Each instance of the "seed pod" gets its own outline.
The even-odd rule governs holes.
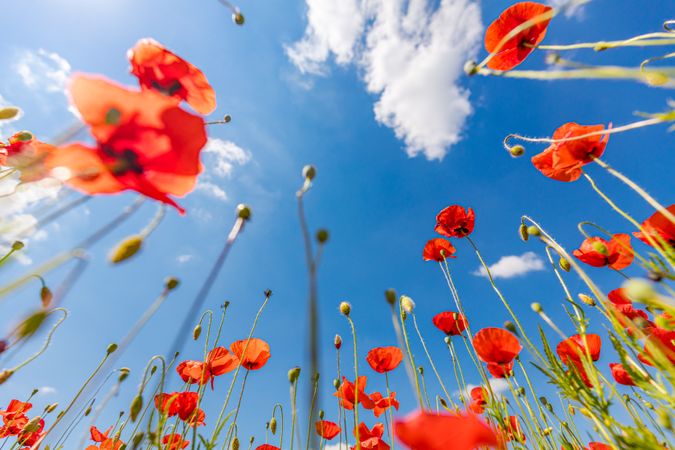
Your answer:
[[[142,409],[143,405],[143,399],[141,395],[139,394],[134,398],[130,407],[130,418],[132,422],[135,422]]]
[[[231,445],[231,450],[239,450],[240,446],[240,443],[238,437],[234,437],[234,438]]]
[[[510,153],[512,157],[516,158],[522,156],[525,152],[525,148],[521,145],[515,145],[509,148],[509,153]]]
[[[121,241],[111,252],[109,256],[110,262],[113,264],[118,264],[132,257],[141,250],[143,243],[144,237],[140,235],[132,235]]]
[[[250,220],[252,214],[251,210],[249,206],[244,204],[239,204],[236,209],[237,217],[246,221]]]
[[[24,248],[24,244],[22,241],[18,241],[18,240],[12,243],[11,249],[14,251],[18,251]]]
[[[319,419],[323,420],[325,416],[325,412],[323,410],[319,410],[318,417],[319,415]]]
[[[115,343],[111,343],[107,348],[106,352],[109,355],[113,353],[118,349],[118,345]]]
[[[198,340],[200,336],[202,331],[202,327],[201,324],[198,324],[193,330],[193,340]]]
[[[518,334],[516,326],[510,321],[505,321],[503,325],[505,329],[516,335]]]
[[[276,434],[277,426],[277,419],[274,417],[272,417],[269,423],[269,426],[272,433],[274,435]]]
[[[333,381],[333,385],[336,390],[340,388],[341,384],[341,381],[339,379],[335,378]]]

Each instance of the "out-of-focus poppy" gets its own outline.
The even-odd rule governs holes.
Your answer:
[[[256,338],[252,338],[249,340],[242,340],[236,341],[230,345],[230,350],[239,360],[242,366],[248,370],[260,370],[267,362],[271,355],[269,345],[261,339]]]
[[[607,444],[598,442],[589,442],[588,446],[583,450],[613,450],[613,447]]]
[[[671,363],[675,364],[675,331],[661,329],[663,328],[655,327],[650,330],[650,334],[645,343],[645,353],[653,359],[656,359],[654,350],[660,351]],[[653,365],[650,361],[648,365]]]
[[[475,223],[475,214],[472,208],[466,209],[458,205],[451,205],[439,212],[436,218],[436,222],[435,231],[443,236],[461,238],[467,236],[472,233]]]
[[[526,443],[526,437],[523,432],[520,426],[519,421],[517,416],[509,416],[507,423],[505,424],[504,435],[507,441],[511,441],[515,440],[521,443]]]
[[[498,446],[499,440],[495,430],[482,421],[478,416],[472,414],[464,415],[437,414],[432,412],[418,411],[401,420],[395,421],[395,435],[407,448],[423,450],[472,450],[476,448]]]
[[[560,181],[569,182],[577,180],[583,174],[582,167],[603,154],[608,139],[599,134],[583,138],[553,143],[541,153],[533,156],[531,160],[534,166],[547,177]],[[572,122],[565,124],[556,130],[553,135],[554,140],[568,139],[604,130],[604,125],[583,126]]]
[[[438,314],[433,317],[432,322],[436,327],[447,335],[452,336],[457,336],[462,334],[468,327],[468,321],[464,315],[456,312],[446,311]]]
[[[0,417],[2,417],[3,424],[0,428],[0,438],[19,435],[28,422],[28,418],[25,414],[32,408],[32,404],[28,402],[24,402],[14,399],[9,402],[6,410],[0,410]]]
[[[632,304],[632,302],[627,296],[624,288],[618,288],[609,292],[607,296],[610,302],[615,305],[619,305]]]
[[[173,206],[184,214],[184,210],[168,195],[183,196],[193,190],[202,167],[199,159],[201,151],[207,142],[204,119],[180,109],[173,100],[151,91],[132,91],[101,78],[79,75],[73,78],[69,89],[72,102],[96,139],[96,146],[90,147],[80,144],[72,144],[54,149],[45,160],[45,164],[55,176],[65,181],[74,188],[89,194],[109,194],[129,190],[134,190],[146,196]]]
[[[632,386],[636,385],[634,381],[630,375],[621,363],[610,363],[609,365],[612,375],[614,379],[618,384]]]
[[[348,410],[353,410],[356,401],[366,409],[371,410],[375,407],[374,401],[365,393],[365,389],[367,382],[367,376],[359,376],[355,387],[355,384],[347,380],[347,378],[343,376],[342,382],[337,390],[333,395],[339,398],[341,406]],[[356,389],[358,389],[358,399],[356,399]]]
[[[494,377],[496,372],[502,377],[509,376],[512,371],[513,361],[523,348],[515,335],[504,329],[498,328],[484,328],[476,333],[473,340],[473,346],[479,358],[484,362],[488,363],[488,369]]]
[[[564,340],[557,345],[556,350],[558,355],[565,364],[570,364],[570,361],[579,362],[582,360],[583,356],[588,354],[592,361],[597,361],[600,356],[602,342],[600,336],[596,334],[589,333],[584,336],[578,335],[578,334]]]
[[[22,450],[30,449],[43,439],[45,435],[44,428],[45,423],[43,419],[40,419],[34,427],[30,431],[24,430],[20,433],[17,439],[18,444],[22,446]],[[112,446],[110,450],[113,450]]]
[[[432,261],[443,262],[447,258],[455,258],[454,254],[456,251],[455,247],[447,240],[442,238],[435,238],[428,241],[425,245],[423,251],[423,259],[426,261]]]
[[[11,136],[6,144],[0,141],[0,166],[6,166],[11,167],[20,171],[20,181],[25,182],[37,181],[48,176],[48,169],[44,166],[44,161],[55,148],[54,146],[37,140],[32,133],[25,131],[21,131]]]
[[[182,435],[178,433],[171,433],[173,434],[168,434],[162,437],[162,445],[163,443],[162,450],[181,450],[187,447],[190,442],[182,439]]]
[[[533,25],[521,31],[507,41],[487,63],[488,68],[498,70],[509,70],[523,62],[539,43],[544,39],[550,18]],[[510,32],[524,23],[551,10],[551,7],[535,2],[520,2],[509,7],[487,28],[484,42],[486,50],[491,53],[496,50],[498,45]]]
[[[614,234],[609,241],[599,237],[593,237],[585,239],[582,243],[579,249],[573,250],[573,255],[583,262],[594,267],[602,267],[607,266],[616,270],[621,270],[629,266],[633,262],[634,255],[630,241],[630,236],[626,234],[621,233],[619,234]]]
[[[471,389],[470,394],[471,400],[469,404],[469,408],[473,413],[480,414],[484,413],[485,406],[487,403],[488,392],[484,387],[480,386]]]
[[[367,355],[366,360],[372,369],[379,373],[385,373],[394,370],[400,364],[403,359],[403,353],[398,347],[392,346],[387,347],[378,347],[369,351]]]
[[[663,247],[663,240],[671,247],[675,247],[675,224],[668,219],[663,213],[658,211],[642,223],[642,231],[633,233],[635,237],[636,237],[648,245],[652,246],[653,245],[646,236],[649,235],[658,247]],[[668,212],[675,215],[675,203],[666,208]]]
[[[370,399],[374,402],[375,406],[374,405],[373,412],[376,417],[380,417],[388,408],[392,407],[398,411],[400,405],[396,397],[396,392],[390,392],[389,397],[384,397],[380,392],[376,392],[370,395]]]
[[[387,450],[391,447],[382,440],[382,437],[384,433],[384,425],[380,423],[375,424],[371,430],[362,422],[358,425],[358,438],[360,441],[360,448],[366,450]],[[354,430],[354,436],[357,436],[356,430]],[[353,450],[357,447],[352,447]]]
[[[324,420],[320,420],[315,423],[315,428],[318,435],[327,440],[331,440],[337,436],[341,432],[341,428],[337,424],[333,422]]]
[[[142,39],[128,53],[128,58],[131,64],[131,73],[137,77],[142,88],[154,90],[170,97],[185,101],[198,113],[206,115],[212,113],[216,106],[216,94],[206,77],[199,69],[167,49],[159,43],[151,39]]]

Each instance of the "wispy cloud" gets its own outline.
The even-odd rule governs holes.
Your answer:
[[[38,387],[38,392],[43,395],[49,395],[56,394],[57,392],[56,388],[55,388],[51,386],[43,386],[39,388]]]
[[[545,267],[544,262],[539,256],[532,252],[527,252],[519,256],[515,255],[503,256],[495,263],[489,266],[490,272],[494,278],[504,278],[506,279],[525,275],[530,272],[544,270]],[[472,274],[487,277],[487,272],[484,267],[480,267]]]
[[[25,50],[21,53],[14,64],[14,68],[20,77],[25,86],[29,88],[43,90],[47,92],[64,92],[66,86],[71,72],[71,66],[68,61],[56,53],[47,51],[43,49],[38,49],[37,51]]]
[[[429,159],[442,159],[451,146],[460,141],[466,119],[473,111],[469,98],[469,91],[459,85],[465,62],[476,55],[483,29],[478,4],[471,0],[442,0],[438,3],[428,0],[307,0],[307,26],[303,38],[286,48],[287,56],[301,72],[318,75],[327,74],[327,62],[333,57],[338,64],[355,64],[362,70],[367,91],[379,96],[373,108],[376,120],[394,130],[396,136],[405,142],[407,152],[411,157],[422,153]]]
[[[204,151],[207,155],[207,159],[210,154],[213,160],[212,169],[214,174],[221,177],[230,177],[235,166],[242,166],[249,162],[251,158],[251,153],[233,142],[216,138],[209,138]]]
[[[227,201],[228,197],[225,191],[220,187],[212,182],[200,180],[196,186],[196,190],[204,193],[215,199],[222,201]]]
[[[190,254],[182,254],[176,257],[176,261],[180,264],[184,264],[194,259],[194,255]]]

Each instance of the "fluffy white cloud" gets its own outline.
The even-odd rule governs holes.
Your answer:
[[[56,394],[57,392],[56,388],[55,388],[51,386],[43,386],[38,389],[39,393],[43,395],[47,395]]]
[[[290,60],[304,73],[322,74],[331,55],[338,64],[355,63],[362,71],[367,90],[379,96],[373,108],[377,121],[393,129],[397,137],[405,142],[407,153],[412,156],[422,153],[429,159],[442,159],[452,145],[460,140],[465,121],[472,111],[468,90],[459,85],[465,62],[475,56],[483,31],[478,4],[472,0],[442,0],[438,3],[428,0],[307,0],[307,26],[303,39],[285,48]]]
[[[39,49],[36,51],[25,50],[20,54],[15,63],[14,67],[24,84],[29,88],[38,89],[50,92],[63,92],[70,76],[71,71],[71,67],[67,60],[56,53],[47,51],[43,49]]]
[[[522,255],[518,256],[517,255],[503,256],[495,264],[488,266],[493,278],[511,278],[524,275],[528,272],[545,270],[544,262],[539,256],[532,252],[527,252]],[[473,273],[475,275],[487,277],[487,271],[482,266]]]
[[[203,192],[208,195],[218,200],[223,201],[227,201],[228,197],[225,191],[220,187],[212,182],[200,180],[196,186],[196,190]]]
[[[229,177],[235,165],[241,166],[249,162],[251,158],[250,152],[240,147],[233,142],[215,138],[209,138],[203,152],[213,157],[206,156],[211,159],[207,161],[208,171],[212,170],[215,175],[222,177]]]
[[[582,17],[584,13],[584,9],[583,7],[585,4],[590,2],[590,0],[549,0],[548,4],[558,9],[567,17]]]

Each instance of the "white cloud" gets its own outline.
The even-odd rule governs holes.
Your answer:
[[[407,153],[412,156],[422,153],[429,159],[442,159],[450,147],[460,140],[466,118],[473,112],[468,91],[458,84],[466,61],[475,57],[483,31],[478,4],[472,0],[443,0],[435,7],[436,2],[429,0],[307,0],[307,14],[308,24],[302,39],[286,48],[288,57],[302,73],[326,74],[326,64],[332,55],[338,64],[355,63],[362,71],[368,92],[379,96],[374,106],[375,117],[377,121],[393,129],[397,137],[405,142]]]
[[[489,382],[492,392],[496,395],[500,395],[510,390],[509,385],[507,380],[502,378],[490,378]],[[472,389],[479,386],[468,384],[464,392],[465,396],[468,398],[470,397],[470,393]],[[459,391],[455,391],[455,395],[459,396]]]
[[[71,67],[67,60],[56,53],[47,51],[42,49],[35,51],[26,50],[21,53],[14,64],[14,68],[19,75],[26,87],[41,90],[48,92],[64,92],[67,83],[71,72]]]
[[[202,181],[200,180],[196,186],[196,190],[201,191],[210,196],[216,199],[223,201],[227,201],[228,197],[226,193],[222,188],[215,184],[211,182],[207,181]]]
[[[57,392],[56,388],[55,388],[51,386],[43,386],[38,389],[38,390],[40,394],[45,395],[49,395],[54,394]]]
[[[250,161],[251,157],[250,152],[240,147],[233,142],[215,138],[209,138],[204,150],[207,155],[213,155],[211,161],[207,160],[207,170],[212,169],[214,174],[221,177],[227,177],[231,176],[233,169],[235,165],[239,166],[244,165]],[[213,163],[212,168],[210,163]]]
[[[176,257],[176,261],[180,264],[184,264],[190,261],[194,258],[194,255],[190,254],[183,254]]]
[[[515,255],[503,256],[495,264],[488,266],[493,278],[511,278],[524,275],[530,272],[544,270],[544,262],[539,256],[532,252],[527,252],[519,256]],[[475,275],[487,277],[487,272],[483,266],[472,273]]]
[[[590,0],[549,0],[548,4],[558,9],[567,17],[574,17],[579,18],[583,17],[584,11],[584,5],[590,2]]]

